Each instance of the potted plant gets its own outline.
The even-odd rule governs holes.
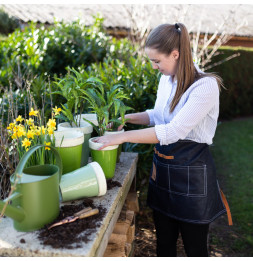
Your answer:
[[[113,110],[114,111],[114,115],[118,115],[120,109],[121,101],[125,98],[127,98],[119,84],[115,85],[109,90],[106,92],[102,83],[96,86],[96,88],[89,88],[86,90],[82,90],[83,96],[86,101],[87,101],[92,112],[96,113],[97,117],[98,126],[96,126],[90,121],[86,119],[85,120],[90,123],[97,132],[98,136],[102,136],[108,128],[109,124],[114,122],[117,120],[111,116]],[[103,144],[93,142],[94,137],[89,140],[89,145],[91,152],[92,160],[98,162],[101,166],[105,174],[106,179],[112,178],[114,175],[116,165],[117,157],[117,151],[118,145],[105,147],[103,150],[98,150]]]
[[[42,145],[55,146],[55,142],[54,133],[56,128],[56,124],[55,117],[60,113],[60,109],[56,107],[53,109],[52,116],[44,126],[39,111],[31,107],[29,113],[28,119],[23,118],[20,114],[7,128],[8,132],[11,139],[11,147],[15,149],[17,152],[19,160],[20,160],[29,148],[35,145],[41,144]],[[44,149],[36,151],[32,156],[27,163],[26,167],[33,165],[54,164],[54,159],[53,154],[48,152],[50,149],[50,147],[44,147]]]
[[[62,105],[62,114],[57,117],[59,119],[65,121],[57,125],[57,131],[68,131],[73,128],[78,131],[81,131],[84,135],[84,140],[82,148],[81,166],[85,166],[88,162],[89,152],[89,147],[88,142],[91,136],[93,129],[92,125],[88,124],[87,122],[81,121],[81,116],[83,111],[87,109],[87,103],[83,96],[81,91],[83,91],[87,88],[101,83],[100,79],[93,77],[88,77],[88,74],[85,72],[81,73],[77,71],[73,68],[71,70],[68,66],[69,73],[62,79],[56,78],[55,84],[56,84],[60,90],[58,90],[51,93],[59,95],[64,96],[66,103]]]
[[[117,134],[123,132],[124,132],[124,126],[126,125],[127,121],[127,119],[125,119],[125,114],[127,110],[131,110],[132,108],[124,104],[123,101],[120,101],[120,104],[118,112],[114,110],[115,108],[116,107],[112,107],[112,111],[111,115],[113,115],[113,119],[111,121],[114,123],[110,125],[112,127],[104,132],[104,135],[110,135]],[[120,144],[118,148],[117,155],[117,163],[119,162],[122,149],[122,144]],[[117,129],[121,126],[122,126],[122,129],[120,130]]]

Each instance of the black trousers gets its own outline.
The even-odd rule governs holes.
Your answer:
[[[184,248],[187,256],[192,257],[208,257],[207,240],[208,232],[209,228],[209,224],[197,224],[189,223],[177,220],[169,217],[157,211],[153,211],[156,231],[157,241],[157,256],[162,257],[173,257],[177,256],[177,242],[180,231],[184,245]]]

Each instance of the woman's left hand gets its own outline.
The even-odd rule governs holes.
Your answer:
[[[100,143],[104,144],[98,149],[101,150],[106,147],[108,146],[117,145],[124,143],[123,136],[124,133],[120,134],[117,134],[107,135],[99,137],[93,139],[94,142]]]

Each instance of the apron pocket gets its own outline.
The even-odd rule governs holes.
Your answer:
[[[206,165],[200,166],[182,166],[165,164],[160,162],[156,160],[154,161],[156,168],[156,185],[162,189],[174,194],[178,194],[178,195],[195,197],[196,196],[206,196],[207,192],[206,171]]]

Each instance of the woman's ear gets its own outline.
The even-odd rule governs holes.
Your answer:
[[[178,60],[179,58],[179,51],[178,50],[174,50],[173,49],[172,54],[173,59]]]

